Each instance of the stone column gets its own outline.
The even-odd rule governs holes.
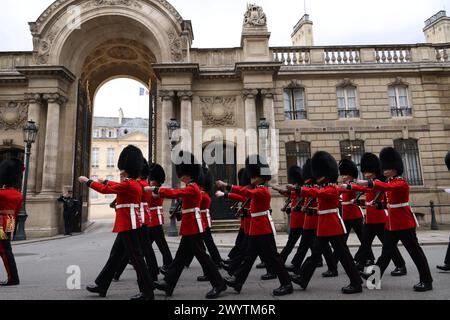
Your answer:
[[[256,109],[256,96],[259,92],[256,90],[244,90],[243,92],[245,115],[245,119],[246,141],[246,151],[247,156],[259,153],[258,152],[257,128]]]
[[[172,173],[171,150],[171,144],[168,131],[167,125],[170,119],[174,117],[174,109],[173,105],[174,93],[173,91],[161,90],[159,94],[162,100],[162,112],[161,135],[161,157],[162,161],[161,165],[164,169],[166,174],[166,180],[165,184],[170,187],[172,183]]]
[[[275,111],[274,107],[274,103],[275,91],[272,89],[262,89],[261,93],[263,97],[263,112],[264,116],[270,125],[268,138],[267,149],[267,155],[270,159],[270,163],[272,171],[273,177],[272,183],[276,184],[278,182],[279,158],[279,151],[278,138],[276,130]]]
[[[36,193],[36,188],[37,166],[39,146],[39,131],[35,142],[32,146],[30,158],[29,168],[28,175],[28,193]],[[43,130],[40,127],[41,122],[40,120],[41,106],[42,108],[41,94],[32,93],[25,94],[25,99],[28,103],[28,121],[34,121],[40,130]]]
[[[190,91],[179,91],[177,95],[180,99],[181,104],[180,109],[181,107],[181,117],[180,122],[181,128],[185,132],[190,132],[190,138],[185,136],[187,134],[183,133],[182,140],[182,149],[187,151],[192,152],[192,140],[193,124],[192,117],[193,119],[192,110],[192,99],[193,93]]]
[[[60,107],[68,100],[56,92],[51,94],[44,94],[43,98],[48,102],[46,130],[45,139],[44,157],[42,193],[52,193],[56,192],[57,163],[59,150],[59,135],[60,113]]]

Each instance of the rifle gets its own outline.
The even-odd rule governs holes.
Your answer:
[[[182,200],[177,200],[176,205],[170,209],[170,218],[171,220],[174,216],[177,220],[177,221],[181,221],[182,219]]]
[[[230,208],[231,212],[234,213],[234,214],[237,219],[238,215],[239,207],[239,202],[234,202],[234,203]]]
[[[247,207],[251,200],[249,197],[245,202],[244,201],[239,209],[236,214],[236,218],[238,217],[245,218],[247,214]]]
[[[291,212],[290,208],[289,208],[291,200],[290,197],[288,197],[285,202],[284,206],[282,207],[281,211],[287,213],[285,214],[290,214]]]
[[[305,198],[304,197],[300,197],[302,198],[299,198],[295,206],[294,207],[294,211],[298,212],[302,210],[302,203],[303,203]]]
[[[307,213],[308,216],[312,216],[313,214],[311,209],[311,212],[309,211],[310,207],[313,203],[315,200],[315,198],[310,198],[310,199],[306,205],[302,207],[302,211],[306,213]]]

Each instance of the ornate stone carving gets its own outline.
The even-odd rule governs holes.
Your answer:
[[[232,126],[236,123],[235,119],[236,105],[236,97],[201,97],[200,100],[203,117],[203,121],[204,125],[211,126]]]
[[[351,79],[347,78],[343,79],[337,86],[337,87],[341,87],[343,88],[353,86],[351,87],[356,87],[356,85]]]
[[[247,4],[247,10],[244,16],[244,21],[243,26],[246,27],[262,27],[267,26],[267,19],[262,7],[258,6],[255,4]]]
[[[175,32],[171,31],[168,34],[169,44],[171,52],[173,62],[182,62],[183,60],[183,46],[181,38]]]
[[[268,89],[263,89],[261,90],[261,94],[264,98],[273,99],[275,95],[275,90],[270,88]]]
[[[47,101],[49,103],[57,103],[61,106],[67,102],[68,100],[67,98],[58,93],[49,93],[43,95],[43,99]]]
[[[162,100],[172,100],[174,97],[175,96],[174,91],[168,90],[160,90],[159,92],[159,96],[160,96]]]
[[[8,102],[0,102],[0,129],[11,130],[16,130],[23,126],[26,121],[28,117],[28,102],[24,101],[12,101]]]
[[[40,103],[42,98],[40,93],[26,93],[25,96],[25,100],[29,103]]]
[[[177,94],[180,99],[183,100],[191,100],[193,95],[193,92],[191,91],[179,91]]]
[[[257,94],[258,94],[258,90],[254,89],[250,90],[243,90],[242,94],[244,99],[244,100],[249,99],[255,99]]]
[[[391,86],[396,86],[398,85],[409,86],[409,82],[408,84],[404,79],[400,77],[396,77],[396,78],[393,82],[388,85]]]

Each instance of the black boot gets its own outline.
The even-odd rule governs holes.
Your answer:
[[[214,288],[206,294],[205,298],[208,299],[214,299],[218,298],[221,293],[227,290],[227,285],[225,284],[221,287],[216,287]]]
[[[415,291],[420,292],[424,292],[433,290],[433,287],[431,282],[421,282],[413,286]]]
[[[99,296],[103,298],[106,297],[107,290],[104,289],[96,285],[90,285],[86,287],[86,290],[92,293],[96,293],[100,295]]]
[[[326,272],[322,273],[322,277],[326,278],[337,277],[338,277],[338,271],[336,270],[327,270]]]
[[[349,285],[349,286],[342,288],[342,293],[346,294],[350,294],[361,293],[362,291],[362,287],[360,284],[359,286]]]
[[[292,265],[285,266],[285,269],[289,272],[293,272],[297,269],[296,268],[295,266],[291,264]]]
[[[153,282],[155,288],[161,291],[164,291],[167,297],[168,295],[168,297],[172,296],[173,292],[173,288],[170,288],[168,284],[165,280],[159,280],[161,281],[157,281]]]
[[[209,281],[209,278],[205,275],[201,275],[203,276],[198,276],[197,279],[198,282],[205,282]]]
[[[16,286],[20,284],[20,282],[17,278],[16,280],[9,280],[4,282],[0,282],[0,286]]]
[[[152,294],[151,296],[147,296],[142,293],[140,293],[130,298],[131,301],[143,301],[154,300],[154,295]]]
[[[224,279],[226,283],[226,285],[232,288],[238,293],[240,293],[242,289],[242,284],[236,282],[236,278],[233,276],[229,277],[227,277]]]
[[[306,290],[308,283],[304,280],[302,279],[300,275],[292,275],[291,277],[291,281],[296,284],[300,286],[303,290]]]
[[[394,271],[391,272],[391,276],[396,277],[403,276],[407,275],[407,271],[406,267],[396,267]]]
[[[281,286],[278,288],[273,290],[273,295],[276,296],[282,296],[290,294],[294,293],[293,292],[293,288],[292,284],[288,284],[288,285]]]
[[[274,274],[268,273],[263,275],[259,278],[263,281],[271,280],[276,279],[277,279],[277,276]]]
[[[437,266],[437,270],[438,269],[442,271],[450,271],[450,265],[448,264],[443,264],[445,265]]]
[[[257,270],[258,269],[265,269],[266,267],[265,263],[263,262],[262,262],[256,265]]]

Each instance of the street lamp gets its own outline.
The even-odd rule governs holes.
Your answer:
[[[172,118],[167,124],[168,133],[171,146],[171,153],[176,145],[177,141],[173,137],[174,133],[181,128],[179,123],[176,119]],[[170,226],[168,234],[169,237],[177,237],[178,235],[176,216],[173,214],[170,219]],[[176,187],[177,182],[175,166],[172,161],[172,188]],[[177,206],[177,202],[174,198],[171,203],[170,213],[174,212]]]
[[[35,122],[31,120],[27,122],[23,128],[23,132],[24,142],[26,143],[25,162],[25,172],[22,184],[23,203],[20,211],[17,217],[17,228],[13,240],[18,241],[26,240],[25,227],[25,222],[28,216],[26,212],[27,181],[28,179],[29,167],[30,157],[32,145],[36,140],[38,129]]]

